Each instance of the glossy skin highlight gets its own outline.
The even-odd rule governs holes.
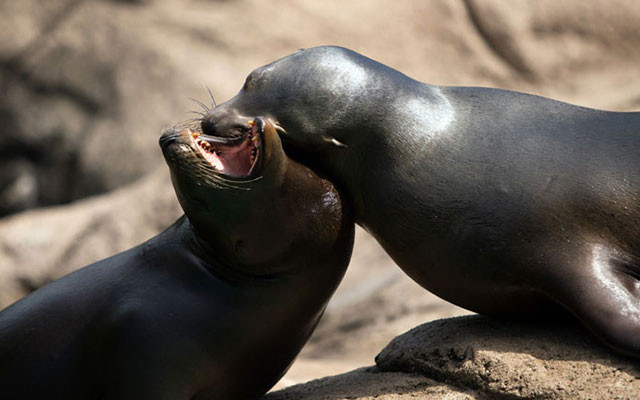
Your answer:
[[[319,321],[328,301],[344,274],[352,249],[354,229],[353,219],[334,186],[307,168],[287,158],[271,122],[254,118],[238,120],[238,127],[249,131],[252,122],[265,129],[261,135],[262,161],[250,177],[223,177],[205,163],[193,143],[194,127],[179,127],[167,131],[160,140],[176,191],[186,215],[161,234],[132,249],[86,267],[49,284],[0,312],[0,398],[197,400],[204,399],[259,399],[286,371]],[[229,129],[212,142],[230,133]]]
[[[408,275],[428,290],[460,306],[484,314],[522,318],[550,318],[568,310],[607,345],[624,354],[640,357],[640,138],[640,114],[601,111],[516,92],[487,88],[431,86],[414,80],[401,73],[347,49],[336,47],[319,47],[298,52],[251,72],[239,94],[209,112],[202,125],[204,132],[213,133],[234,115],[261,114],[278,121],[287,133],[282,135],[287,153],[327,175],[341,189],[352,204],[357,222],[370,232]]]

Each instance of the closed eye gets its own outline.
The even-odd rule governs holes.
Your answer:
[[[252,88],[254,85],[255,87],[256,77],[255,71],[254,71],[248,75],[245,81],[243,88],[245,90]]]
[[[253,71],[248,75],[246,79],[244,84],[243,89],[250,89],[254,87],[258,84],[260,80],[263,76],[265,72],[263,68],[261,68]]]

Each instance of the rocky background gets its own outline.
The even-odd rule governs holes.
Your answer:
[[[77,268],[140,243],[169,225],[180,214],[156,140],[162,128],[193,116],[188,112],[199,108],[189,97],[208,102],[207,86],[220,102],[232,96],[252,69],[304,47],[328,44],[346,46],[429,84],[491,86],[534,93],[586,106],[615,110],[640,110],[640,6],[632,0],[578,1],[475,0],[387,1],[377,0],[273,1],[251,0],[22,0],[0,2],[0,243],[0,309],[46,283]],[[575,327],[510,325],[477,317],[427,324],[395,340],[378,358],[379,365],[270,394],[275,399],[410,398],[640,398],[640,375],[633,362],[613,356]],[[278,388],[375,364],[374,357],[393,337],[427,321],[469,313],[427,293],[401,273],[367,233],[359,230],[352,264],[318,329]]]

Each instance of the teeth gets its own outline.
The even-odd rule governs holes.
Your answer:
[[[196,142],[198,146],[204,150],[210,153],[214,153],[214,152],[218,155],[222,154],[221,153],[220,151],[216,151],[214,147],[212,146],[207,142],[201,139],[196,139]]]

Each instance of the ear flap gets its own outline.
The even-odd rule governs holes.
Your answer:
[[[332,143],[334,145],[338,147],[344,148],[348,148],[349,147],[345,144],[341,142],[334,138],[331,138],[327,140]]]

